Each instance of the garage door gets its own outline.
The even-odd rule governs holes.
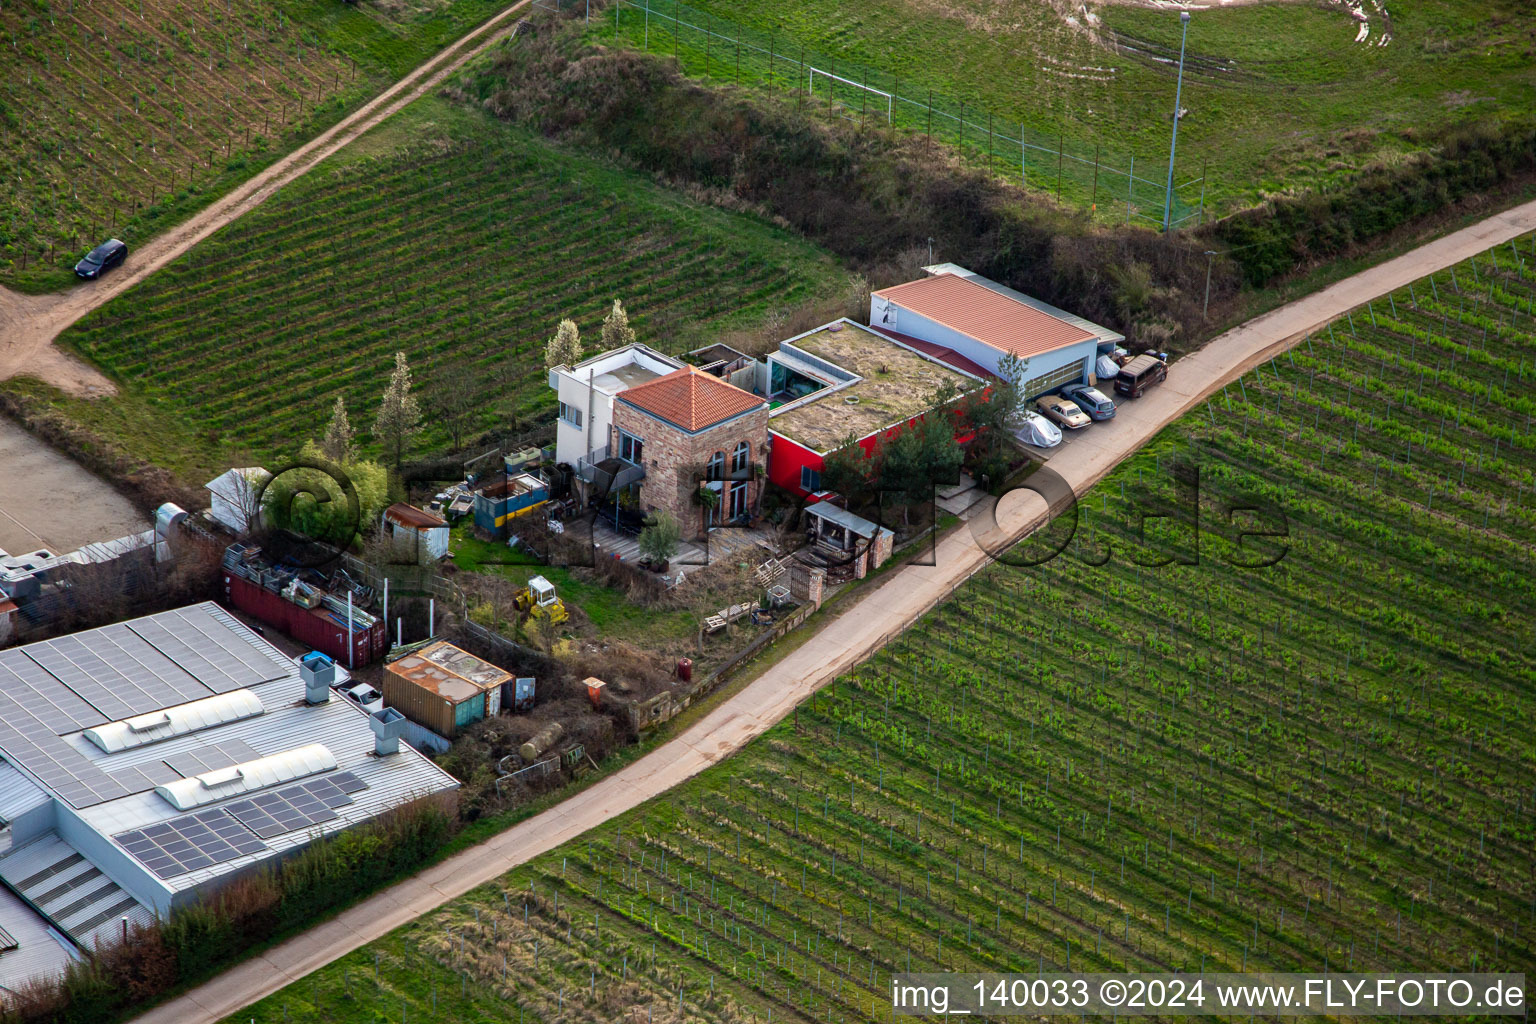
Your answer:
[[[1083,373],[1081,360],[1075,360],[1049,372],[1026,381],[1024,387],[1024,398],[1030,398],[1066,384],[1081,381]]]

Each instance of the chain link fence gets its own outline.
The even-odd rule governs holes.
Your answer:
[[[536,0],[537,8],[589,17],[592,35],[646,51],[672,55],[687,74],[763,88],[791,96],[796,104],[811,103],[861,125],[882,125],[951,147],[999,175],[1072,204],[1090,207],[1097,218],[1172,229],[1204,222],[1205,170],[1179,177],[1177,166],[1170,193],[1167,161],[1104,149],[1099,143],[1059,132],[1051,137],[1018,121],[1002,119],[984,108],[957,101],[881,69],[815,52],[769,33],[709,14],[678,0],[614,0],[601,11],[588,0]]]

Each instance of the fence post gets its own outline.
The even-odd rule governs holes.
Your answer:
[[[1027,187],[1027,145],[1025,139],[1025,126],[1023,122],[1020,123],[1020,135],[1021,181],[1021,187]]]
[[[928,91],[927,107],[928,105],[927,130],[927,147],[931,152],[932,140],[932,91],[930,87]]]
[[[1203,208],[1207,182],[1207,177],[1208,157],[1202,160],[1201,194],[1199,204],[1199,210],[1197,226],[1203,226]]]
[[[645,0],[645,4],[644,8],[645,12],[644,42],[643,47],[644,51],[648,52],[649,16],[649,0]]]

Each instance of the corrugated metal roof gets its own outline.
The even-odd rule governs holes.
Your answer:
[[[385,510],[384,515],[389,522],[410,527],[426,529],[446,527],[448,522],[441,517],[405,503],[394,503]]]
[[[873,537],[877,531],[889,533],[889,530],[852,513],[830,501],[822,501],[806,507],[805,514],[835,523],[857,536],[865,538]]]
[[[0,761],[0,820],[11,822],[27,812],[43,805],[52,799],[44,790],[13,765],[5,761]]]
[[[76,955],[62,936],[49,927],[46,921],[9,890],[0,886],[0,924],[19,945],[0,956],[0,986],[14,990],[32,979],[52,977],[62,973],[67,965]]]
[[[308,843],[317,835],[330,834],[375,817],[389,808],[416,797],[457,788],[458,782],[416,751],[403,744],[398,754],[377,758],[366,712],[334,694],[323,705],[306,705],[298,665],[216,605],[207,603],[134,621],[134,627],[169,616],[207,622],[207,634],[219,643],[204,647],[205,656],[229,660],[224,668],[233,673],[253,659],[275,662],[276,676],[249,687],[267,709],[263,714],[149,745],[107,755],[78,730],[57,739],[99,770],[115,773],[137,766],[163,765],[165,760],[209,744],[241,741],[262,756],[278,754],[314,743],[323,744],[333,755],[338,767],[357,775],[369,787],[353,795],[353,804],[338,808],[336,820],[266,840],[269,850],[225,862],[162,881],[146,870],[140,887],[169,893],[192,889]],[[114,835],[183,815],[146,785],[143,790],[80,809],[77,814],[108,845]],[[4,798],[4,776],[0,773],[0,801]]]
[[[458,703],[510,681],[512,674],[481,660],[447,641],[439,641],[388,664],[386,670],[424,689]]]
[[[757,408],[767,406],[767,400],[703,372],[690,365],[651,381],[630,388],[619,396],[618,400],[694,433]]]
[[[945,274],[921,279],[878,291],[873,294],[997,349],[1025,358],[1097,338],[1093,333],[1059,319],[1035,307],[955,274]]]

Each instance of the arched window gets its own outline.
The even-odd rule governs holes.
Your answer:
[[[723,451],[717,451],[709,460],[706,472],[706,479],[710,481],[718,481],[724,478],[725,457]]]
[[[747,441],[741,441],[736,445],[732,455],[731,468],[733,473],[742,473],[746,471],[748,464],[750,452],[750,447]]]

